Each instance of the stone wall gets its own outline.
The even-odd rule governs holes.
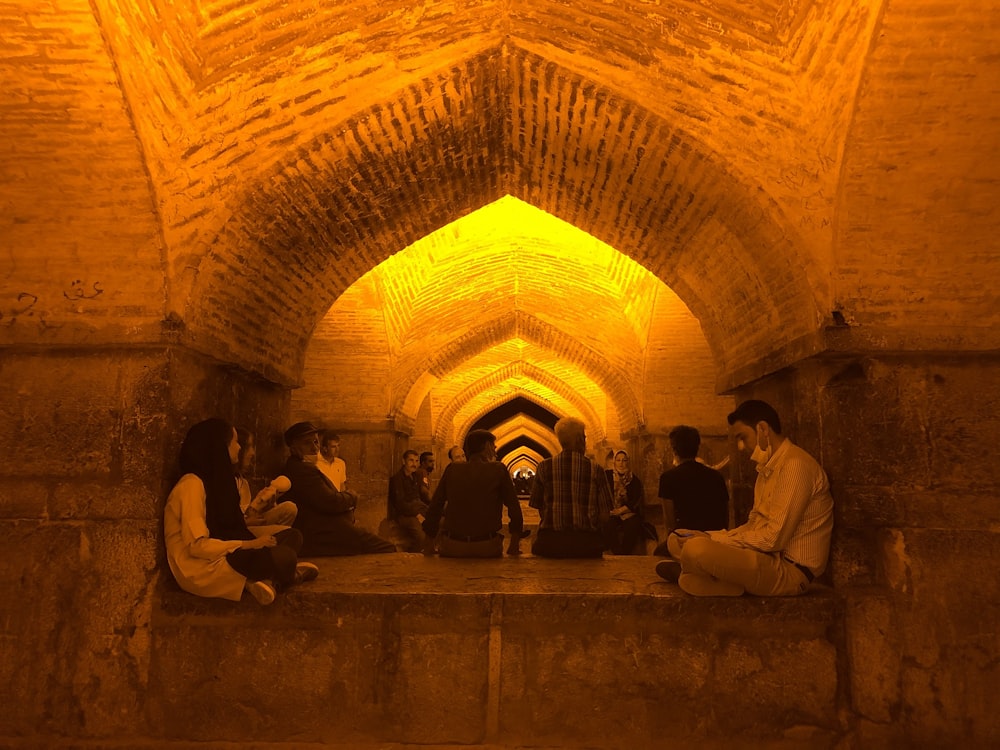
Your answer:
[[[1000,357],[978,354],[839,356],[805,362],[739,391],[741,396],[769,399],[786,418],[785,433],[820,459],[828,472],[836,505],[836,522],[830,574],[834,587],[847,598],[847,650],[852,712],[856,715],[858,736],[874,746],[907,742],[940,747],[960,741],[981,748],[1000,741],[1000,725],[990,700],[999,681],[1000,584],[993,573],[1000,560],[1000,465],[990,457],[1000,423],[996,385],[1000,376]]]
[[[6,551],[0,558],[0,618],[5,628],[0,646],[0,701],[19,710],[4,711],[0,721],[0,737],[123,737],[146,734],[142,707],[150,657],[150,614],[165,561],[162,540],[162,512],[183,434],[192,423],[213,415],[242,420],[265,432],[284,420],[288,394],[179,348],[155,347],[56,351],[6,351],[0,362],[0,441],[5,447],[5,460],[0,467],[0,543]]]
[[[608,750],[657,750],[688,747],[772,747],[784,750],[830,747],[844,734],[840,667],[842,603],[832,591],[817,589],[802,597],[779,599],[692,599],[657,578],[645,558],[594,561],[512,560],[447,560],[411,554],[336,560],[336,574],[290,592],[265,611],[248,601],[240,605],[169,593],[156,606],[147,708],[153,735],[176,741],[235,741],[268,747],[290,740],[340,747],[385,747],[387,743],[439,746],[601,748]]]

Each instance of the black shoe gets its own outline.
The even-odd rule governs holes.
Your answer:
[[[318,577],[319,569],[317,565],[307,562],[299,562],[296,566],[293,584],[299,584],[314,580]]]
[[[681,571],[681,564],[675,560],[664,560],[657,564],[655,570],[658,576],[671,583],[677,584]]]

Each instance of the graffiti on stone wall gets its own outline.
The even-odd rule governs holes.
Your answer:
[[[36,305],[39,299],[36,295],[26,292],[22,292],[17,295],[13,304],[9,306],[0,307],[0,324],[9,325],[15,324],[20,316],[34,316],[33,309]]]
[[[23,319],[27,319],[43,328],[53,328],[46,318],[46,312],[40,302],[41,298],[37,295],[29,292],[20,292],[9,301],[5,301],[0,297],[0,325],[11,326]],[[75,302],[94,300],[105,293],[100,281],[87,284],[78,279],[71,282],[70,286],[63,292],[63,298]],[[83,307],[78,307],[76,312],[83,312]]]
[[[101,287],[99,281],[92,284],[88,289],[81,280],[77,279],[72,282],[69,290],[63,292],[63,296],[67,299],[72,300],[91,300],[96,298],[105,292]]]

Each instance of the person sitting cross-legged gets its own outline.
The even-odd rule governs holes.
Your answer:
[[[256,457],[255,434],[244,428],[236,427],[240,448],[240,452],[234,467],[241,505],[247,526],[258,536],[268,533],[273,533],[291,527],[297,514],[297,508],[293,502],[277,500],[288,489],[288,479],[279,477],[253,497],[248,479]]]
[[[169,494],[164,513],[164,533],[168,563],[175,579],[183,590],[204,597],[216,597],[238,601],[245,589],[261,604],[271,604],[278,592],[292,584],[314,579],[319,573],[316,564],[298,561],[297,553],[302,543],[302,534],[294,529],[283,529],[277,533],[255,536],[246,525],[233,472],[240,448],[236,430],[223,419],[213,418],[194,425],[187,433],[180,450],[180,477]]]
[[[825,472],[815,459],[783,435],[777,412],[766,401],[750,400],[743,403],[727,417],[740,451],[752,451],[751,458],[758,466],[753,505],[747,522],[731,530],[700,531],[676,529],[668,537],[669,552],[677,559],[660,562],[655,569],[659,576],[678,585],[687,593],[699,596],[738,596],[745,593],[764,596],[786,596],[804,593],[815,577],[821,575],[826,567],[833,524],[833,501]]]
[[[617,450],[613,458],[613,468],[606,470],[609,488],[611,490],[613,506],[604,530],[609,552],[619,555],[644,554],[644,539],[656,539],[657,535],[654,527],[644,519],[645,498],[643,485],[640,479],[632,473],[628,453],[624,450]]]
[[[540,524],[531,552],[534,556],[557,558],[601,558],[605,547],[605,539],[602,531],[610,515],[612,502],[605,472],[586,456],[586,440],[585,425],[579,419],[568,417],[559,420],[555,426],[555,433],[563,450],[555,456],[543,460],[538,464],[528,505],[540,511]]]
[[[401,545],[406,552],[419,552],[424,548],[425,537],[419,517],[425,514],[429,505],[430,497],[427,491],[427,478],[420,476],[419,453],[409,448],[402,455],[402,466],[389,480],[388,489],[385,528],[397,531],[401,539]]]
[[[674,457],[674,466],[660,475],[658,495],[662,502],[664,522],[668,540],[671,531],[677,528],[688,530],[707,531],[727,528],[729,524],[729,494],[725,479],[720,472],[698,460],[701,438],[698,429],[685,425],[678,425],[671,430],[668,437]],[[654,554],[665,556],[669,554],[667,540],[654,550]]]
[[[510,476],[505,466],[497,461],[496,436],[485,430],[471,430],[464,440],[465,462],[455,461],[446,467],[433,496],[423,524],[425,535],[425,554],[433,553],[436,537],[439,554],[443,557],[468,557],[481,558],[502,556],[504,538],[501,533],[503,508],[507,507],[509,539],[507,550],[508,555],[520,554],[520,541],[523,535],[523,514]]]
[[[319,449],[318,428],[308,422],[299,422],[288,428],[283,436],[290,453],[283,472],[291,480],[291,488],[284,497],[296,503],[298,511],[293,527],[300,530],[304,538],[302,549],[302,556],[340,556],[396,552],[396,546],[356,525],[353,517],[358,497],[350,491],[338,491],[330,480],[316,465]]]

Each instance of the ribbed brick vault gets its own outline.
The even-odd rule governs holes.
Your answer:
[[[850,92],[856,72],[824,69],[826,50],[807,50],[803,21],[815,12],[811,3],[705,6],[678,4],[653,15],[642,3],[570,13],[564,5],[510,2],[471,5],[437,15],[435,6],[382,3],[359,19],[356,9],[250,3],[189,6],[109,2],[101,8],[162,203],[171,286],[168,304],[184,327],[183,341],[283,382],[302,382],[308,341],[327,309],[372,267],[457,219],[509,194],[577,227],[638,262],[675,292],[698,319],[720,375],[751,364],[820,330],[830,306],[824,248],[829,232],[807,234],[754,174],[767,167],[743,147],[780,130],[783,150],[808,151],[809,212],[823,227],[830,224],[829,180],[837,160],[837,117],[817,121],[809,98],[798,98],[790,82],[805,73],[829,75],[835,87]],[[646,329],[593,314],[620,306],[628,291],[604,306],[570,286],[550,285],[556,275],[589,284],[594,274],[560,272],[534,259],[547,254],[541,237],[519,259],[518,286],[535,279],[549,285],[544,294],[510,293],[495,283],[457,285],[449,269],[400,315],[413,318],[386,333],[392,368],[387,414],[412,427],[423,400],[443,377],[460,384],[430,417],[434,439],[451,440],[476,416],[515,394],[533,394],[554,410],[584,417],[598,440],[643,427]],[[864,45],[865,14],[849,13],[837,23],[849,42]],[[504,356],[496,347],[516,339],[540,351],[520,351],[501,368],[490,367]],[[816,126],[826,128],[827,154],[813,143]],[[470,291],[447,307],[456,286]],[[585,321],[605,334],[589,338]]]
[[[933,106],[933,122],[969,120],[969,102],[996,100],[992,79],[970,73],[992,60],[987,41],[967,47],[959,79],[980,96],[942,85],[932,105],[918,78],[907,75],[913,41],[944,31],[958,38],[979,18],[976,8],[947,11],[920,0],[894,4],[850,0],[549,2],[542,0],[350,3],[129,0],[64,0],[42,5],[22,0],[9,15],[17,44],[5,58],[8,149],[11,257],[19,273],[4,280],[2,317],[5,341],[69,345],[174,340],[284,385],[306,384],[306,353],[330,307],[378,265],[461,218],[510,196],[590,235],[648,271],[695,316],[720,386],[739,384],[820,350],[848,327],[865,348],[993,347],[1000,315],[989,294],[965,299],[960,318],[949,300],[963,293],[945,255],[926,258],[923,249],[961,224],[968,236],[965,262],[978,277],[997,271],[997,254],[975,249],[995,237],[986,198],[970,188],[960,216],[910,229],[937,199],[908,148],[914,118]],[[591,338],[577,322],[595,309],[556,284],[539,293],[437,306],[453,288],[442,277],[381,330],[392,373],[385,393],[363,395],[360,411],[416,424],[425,402],[433,412],[428,434],[442,440],[491,403],[493,390],[524,391],[586,418],[597,435],[610,435],[648,424],[653,362],[645,335],[656,323],[623,316],[615,338]],[[937,182],[972,186],[986,174],[997,144],[971,140],[956,126],[942,141],[953,157],[930,168]],[[952,74],[950,52],[920,43],[919,65]],[[466,246],[478,256],[500,258],[518,238],[489,238]],[[546,260],[545,239],[534,236],[522,259],[527,267]],[[520,347],[508,370],[491,372],[487,362],[515,343]],[[56,212],[65,218],[60,236],[52,238],[42,217]],[[888,212],[867,196],[899,194],[909,194]],[[91,143],[85,170],[63,149]],[[23,170],[38,188],[28,196],[15,188]],[[900,284],[898,268],[918,265],[923,273]]]
[[[553,413],[581,417],[593,441],[615,440],[645,424],[647,415],[658,412],[643,404],[664,399],[664,382],[674,375],[702,381],[683,385],[690,406],[693,392],[713,401],[710,377],[714,363],[697,321],[665,284],[636,262],[579,229],[508,196],[434,232],[379,265],[342,294],[315,331],[307,356],[304,387],[295,397],[303,417],[343,421],[346,403],[354,420],[377,421],[390,414],[404,430],[416,427],[422,408],[428,408],[428,427],[419,431],[440,447],[459,440],[480,417],[506,402],[522,396]],[[519,426],[545,447],[551,442],[526,420]],[[349,350],[350,371],[340,368]]]
[[[144,151],[163,219],[170,287],[168,306],[183,323],[187,342],[277,379],[297,383],[311,331],[333,301],[374,265],[458,217],[509,194],[579,227],[641,263],[678,294],[700,321],[723,374],[817,332],[830,311],[829,248],[835,177],[851,98],[876,8],[856,9],[852,3],[678,3],[652,7],[640,2],[570,8],[561,3],[529,2],[352,5],[96,1]]]
[[[367,268],[467,212],[509,194],[536,205],[632,256],[676,290],[700,320],[722,366],[743,365],[759,356],[762,344],[794,340],[815,330],[822,319],[806,270],[811,265],[791,229],[778,224],[779,212],[731,175],[696,142],[686,138],[654,114],[597,91],[587,80],[529,54],[508,54],[496,49],[398,92],[398,100],[382,102],[306,143],[247,194],[240,194],[232,216],[208,242],[214,249],[202,260],[183,317],[190,329],[250,364],[281,341],[290,349],[275,361],[285,363],[284,377],[297,375],[307,339],[321,313]],[[246,292],[255,279],[268,279],[271,297],[296,302],[281,312],[281,330],[274,330],[275,311],[258,296]],[[566,109],[575,101],[579,111],[548,112],[560,99]],[[747,336],[745,321],[751,313],[759,325]],[[584,132],[572,134],[574,116]],[[565,133],[559,133],[559,116],[566,118]]]

